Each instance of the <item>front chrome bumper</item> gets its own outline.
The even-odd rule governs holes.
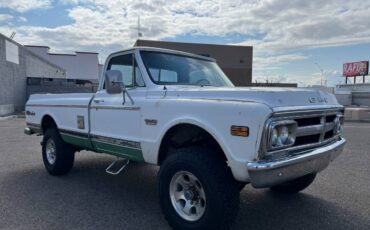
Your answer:
[[[289,181],[308,174],[320,172],[328,166],[330,162],[334,160],[341,153],[346,142],[344,138],[341,139],[332,144],[318,148],[310,152],[293,157],[281,160],[264,162],[261,161],[248,163],[247,167],[250,178],[250,181],[253,187],[258,188],[267,188],[284,182]]]

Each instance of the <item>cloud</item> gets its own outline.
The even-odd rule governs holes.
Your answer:
[[[260,54],[257,53],[256,56],[253,61],[253,68],[264,70],[277,69],[286,64],[296,61],[307,59],[308,58],[304,55],[299,53],[283,54],[272,55]]]
[[[122,31],[127,30],[131,31],[120,36],[131,35],[125,39],[135,40],[136,17],[141,14],[142,32],[146,38],[159,39],[174,37],[187,34],[214,36],[227,36],[227,34],[236,33],[249,37],[257,33],[267,34],[263,38],[255,40],[246,39],[242,44],[254,44],[257,49],[266,50],[277,50],[297,48],[347,44],[349,42],[362,42],[370,38],[370,34],[367,29],[370,25],[369,3],[357,0],[350,1],[332,0],[323,2],[315,1],[304,1],[292,0],[288,2],[276,0],[254,1],[212,1],[208,0],[202,1],[195,0],[181,1],[169,1],[151,0],[143,2],[132,1],[74,0],[63,0],[62,2],[70,8],[69,15],[76,22],[69,26],[78,28],[81,34],[89,30],[92,24],[107,31],[111,31],[117,28]],[[102,36],[106,33],[101,30],[97,36]],[[50,2],[38,0],[37,2]],[[25,4],[29,6],[38,4]],[[356,17],[351,16],[356,12]],[[357,8],[359,4],[363,8]]]
[[[265,32],[267,36],[256,43],[256,48],[267,50],[277,50],[307,48],[361,43],[370,39],[370,30],[368,29],[370,25],[370,3],[355,0],[351,1],[334,0],[324,1],[297,1],[299,0],[283,1],[271,0],[269,1],[264,1],[255,8],[250,11],[255,23],[259,24],[259,29]],[[249,42],[247,40],[244,44]]]
[[[19,17],[18,20],[20,22],[27,22],[27,18],[23,17]]]
[[[19,12],[23,13],[30,10],[38,9],[42,9],[49,8],[51,5],[51,0],[0,0],[0,8],[6,8]]]
[[[0,14],[0,22],[8,21],[14,18],[13,17],[13,16],[8,14]]]
[[[223,0],[175,0],[171,1],[157,0],[136,1],[132,0],[109,1],[105,0],[62,0],[73,23],[52,28],[28,25],[15,27],[7,26],[0,27],[0,32],[17,31],[17,40],[24,44],[47,45],[59,52],[72,52],[76,50],[88,50],[102,52],[104,58],[111,52],[132,46],[137,37],[137,19],[140,14],[141,22],[141,31],[144,35],[143,39],[161,40],[186,35],[192,35],[226,37],[231,34],[240,34],[245,40],[237,44],[254,46],[254,77],[265,75],[266,71],[282,68],[285,64],[306,59],[300,50],[316,47],[338,46],[351,44],[366,43],[370,42],[370,2],[361,0],[338,0],[316,1],[288,0],[290,1],[272,0],[227,1]],[[10,8],[19,12],[24,12],[32,9],[52,7],[51,0],[26,0],[8,1],[0,0],[0,7]],[[303,79],[308,78],[303,76],[281,76],[276,80]],[[316,75],[310,76],[317,80]]]

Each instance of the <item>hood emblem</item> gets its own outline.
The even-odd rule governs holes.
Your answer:
[[[316,103],[316,98],[314,97],[309,97],[309,102],[312,103]]]
[[[325,96],[324,98],[320,97],[317,98],[313,97],[309,97],[309,102],[311,103],[315,103],[319,102],[320,103],[325,103],[323,102],[327,103],[328,101],[328,100]]]

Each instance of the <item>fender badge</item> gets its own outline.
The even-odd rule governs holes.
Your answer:
[[[77,128],[80,129],[85,129],[84,118],[84,116],[78,115],[77,118]]]
[[[26,115],[33,116],[35,116],[35,112],[27,110],[26,113]]]
[[[145,119],[145,121],[146,125],[150,125],[154,126],[157,125],[157,120],[153,119]]]

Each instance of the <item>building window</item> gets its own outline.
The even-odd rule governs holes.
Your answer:
[[[16,64],[19,64],[19,55],[18,46],[15,44],[7,40],[5,41],[6,59],[7,61],[12,62]]]

